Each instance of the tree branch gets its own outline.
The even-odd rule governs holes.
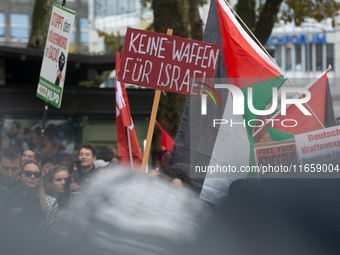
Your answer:
[[[262,11],[259,19],[256,25],[254,33],[255,35],[262,45],[264,45],[268,39],[272,31],[281,4],[283,0],[267,0]]]
[[[239,16],[248,27],[250,30],[254,31],[255,26],[256,22],[255,7],[255,0],[239,0],[236,6],[236,11]]]
[[[192,39],[201,41],[203,37],[203,33],[202,24],[203,24],[198,11],[199,0],[189,0],[189,21],[191,29],[191,37]]]

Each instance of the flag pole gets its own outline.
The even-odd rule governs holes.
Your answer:
[[[134,173],[133,163],[132,154],[131,146],[130,137],[129,130],[129,126],[126,127],[127,133],[128,142],[129,152],[130,160],[132,173]]]
[[[47,101],[45,101],[45,105],[44,108],[42,124],[41,129],[41,134],[39,144],[38,150],[37,161],[39,164],[41,153],[41,149],[44,135],[45,131],[45,126],[47,113],[48,109],[48,105]]]
[[[148,161],[151,145],[152,137],[153,135],[156,118],[159,102],[160,98],[161,90],[156,90],[155,93],[152,110],[149,124],[149,128],[148,131],[146,144],[142,162],[141,171],[141,173],[145,173],[146,171],[146,166]],[[168,29],[167,31],[167,35],[172,35],[173,31],[172,29]]]
[[[146,143],[143,157],[141,169],[141,173],[145,173],[149,155],[150,151],[152,136],[153,136],[154,126],[155,121],[158,108],[161,90],[156,90],[155,93],[152,110],[150,119],[149,126]]]
[[[267,122],[263,125],[255,132],[252,135],[252,137],[255,137],[263,128],[267,126],[270,121],[271,123],[271,119],[272,121],[274,117],[278,115],[276,114],[268,120],[268,122]],[[332,68],[330,65],[324,73],[328,73]],[[321,122],[317,119],[318,120],[320,125],[324,128],[324,127]],[[301,97],[300,94],[299,96]]]
[[[229,8],[235,15],[239,20],[252,36],[253,38],[261,48],[268,56],[273,62],[275,65],[281,72],[284,76],[286,80],[291,86],[291,87],[295,88],[295,87],[286,76],[283,71],[280,67],[275,61],[272,57],[267,51],[262,44],[261,44],[253,33],[243,21],[236,12],[230,5],[226,0],[223,1],[228,5]],[[307,103],[305,103],[305,104],[311,113],[316,119],[323,129],[325,128],[321,122],[317,117]],[[295,92],[297,93],[300,98],[301,96],[302,95],[298,92]]]

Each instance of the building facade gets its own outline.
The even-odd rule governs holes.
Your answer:
[[[276,62],[281,68],[292,83],[298,87],[302,87],[306,85],[314,79],[318,78],[328,67],[332,68],[328,73],[328,77],[333,103],[336,118],[340,118],[340,83],[339,85],[340,71],[340,18],[336,17],[335,22],[329,18],[319,23],[312,19],[308,19],[298,27],[292,23],[286,24],[282,22],[275,24],[272,34],[267,42],[266,47],[272,54]]]
[[[123,43],[127,27],[146,29],[153,21],[153,14],[149,3],[147,6],[143,6],[141,0],[89,0],[88,16],[90,25],[89,32],[90,34],[89,51],[96,53],[103,53],[107,51],[107,48],[104,42],[104,38],[98,36],[98,31],[103,31],[108,34],[112,34],[116,36],[119,34]]]
[[[35,0],[1,0],[0,9],[0,46],[22,47],[26,47],[31,33],[33,11],[34,9]],[[70,52],[77,52],[85,54],[89,52],[89,31],[88,8],[88,0],[66,0],[66,7],[76,11],[76,16],[71,41]],[[60,5],[62,4],[62,0],[56,0],[55,3]]]
[[[102,55],[89,56],[90,24],[88,17],[88,0],[66,0],[66,7],[76,11],[76,15],[67,66],[62,105],[60,110],[50,105],[47,116],[47,124],[58,131],[59,143],[63,150],[69,152],[73,149],[77,149],[83,143],[93,143],[99,151],[103,151],[108,146],[116,146],[117,140],[115,122],[115,90],[111,88],[102,88],[88,87],[90,82],[96,80],[98,75],[115,69],[115,56]],[[37,144],[34,144],[34,132],[40,125],[43,114],[44,102],[36,97],[36,92],[43,54],[43,50],[26,49],[31,30],[33,12],[35,0],[1,0],[0,7],[0,93],[1,97],[0,110],[0,130],[2,134],[0,144],[1,148],[7,145],[11,124],[16,121],[21,127],[21,133],[25,138],[31,149]],[[146,135],[153,96],[153,90],[129,90],[130,108],[141,148]],[[55,3],[61,5],[63,0],[56,0]]]

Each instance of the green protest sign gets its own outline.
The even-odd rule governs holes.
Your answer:
[[[61,104],[64,85],[65,80],[68,51],[70,43],[75,16],[75,12],[64,7],[54,4],[53,8],[46,42],[46,46],[43,58],[37,91],[37,97],[38,97],[58,108],[60,108]]]

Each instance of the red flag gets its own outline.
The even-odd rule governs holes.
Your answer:
[[[281,125],[275,125],[272,129],[271,124],[268,124],[267,129],[274,140],[277,140],[276,136],[278,136],[276,130],[287,134],[288,135],[294,135],[321,129],[322,127],[313,115],[305,115],[299,110],[295,104],[289,105],[286,109],[286,115],[281,115],[281,110],[275,115],[272,118],[276,120],[276,123],[280,123],[285,119],[292,119],[297,121],[296,126],[294,126],[295,122],[291,121],[286,121],[285,125],[293,127],[284,127]],[[331,111],[333,113],[333,109],[330,97],[327,101],[327,93],[328,85],[327,72],[324,72],[317,80],[310,83],[305,88],[309,90],[311,94],[311,98],[308,102],[308,104],[314,113],[325,127],[335,125],[334,114],[329,114],[326,119],[327,111]],[[329,119],[333,119],[333,122],[330,122]],[[298,98],[297,94],[294,98]]]
[[[174,141],[170,135],[163,129],[157,121],[156,120],[156,125],[158,126],[162,133],[161,148],[160,150],[167,150],[172,151],[173,145],[174,145]]]
[[[133,122],[131,116],[130,111],[125,85],[123,82],[118,81],[117,76],[118,72],[120,68],[120,56],[118,51],[116,54],[116,84],[115,88],[116,94],[116,124],[117,134],[118,154],[120,158],[120,166],[130,166],[130,161],[128,140],[127,133],[127,126],[129,129],[131,147],[131,151],[133,159],[133,163],[134,169],[139,169],[142,162],[142,158]]]

